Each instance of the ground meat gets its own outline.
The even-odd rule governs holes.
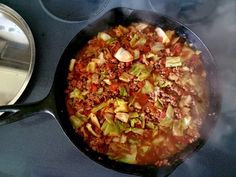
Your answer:
[[[89,143],[93,148],[94,146],[94,150],[99,152],[102,153],[107,153],[108,149],[108,147],[112,139],[110,138],[95,138],[94,140],[94,138],[90,140]]]
[[[171,90],[175,92],[178,96],[180,96],[186,93],[184,89],[178,85],[174,83],[173,83],[171,87],[170,88]]]
[[[155,165],[159,167],[163,166],[167,166],[169,163],[167,159],[163,159],[165,160],[159,160],[155,162]]]
[[[118,69],[124,69],[125,67],[125,63],[121,62],[118,64]]]
[[[153,108],[155,107],[148,108],[150,107],[146,107],[144,111],[145,111],[145,118],[146,122],[150,122],[149,121],[154,123],[155,124],[159,124],[157,123],[161,120],[160,113],[161,113],[160,110]]]
[[[130,112],[135,111],[135,108],[133,106],[129,106],[129,111],[132,111]]]
[[[139,88],[137,84],[133,83],[132,82],[129,86],[130,90],[135,91],[135,92],[139,90]]]
[[[78,82],[77,80],[76,87],[80,89],[87,87],[86,86],[83,82],[79,80]]]
[[[73,73],[69,73],[67,77],[68,82],[69,81],[72,80],[74,76],[73,77]]]
[[[109,74],[108,78],[111,80],[114,80],[117,76],[117,72],[112,71],[107,73]]]
[[[171,105],[176,106],[174,107],[178,106],[177,99],[179,97],[176,97],[175,93],[172,92],[172,94],[169,90],[167,93],[162,91],[161,94],[162,97],[160,99],[164,102],[171,103]]]
[[[182,111],[178,108],[174,108],[174,111],[177,119],[179,119],[183,118],[183,116]]]
[[[94,106],[96,103],[96,105],[100,103],[101,103],[101,99],[99,99],[99,97],[94,93],[88,93],[87,95],[87,99],[85,99],[85,103],[87,103],[87,105]]]

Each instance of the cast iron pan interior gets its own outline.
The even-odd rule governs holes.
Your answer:
[[[195,34],[182,24],[168,17],[147,11],[136,10],[125,8],[116,8],[109,11],[99,19],[87,26],[75,36],[66,48],[60,60],[56,73],[53,87],[51,92],[55,100],[56,110],[56,116],[68,136],[75,145],[91,159],[107,167],[124,173],[137,174],[143,176],[167,176],[182,162],[185,157],[189,155],[194,151],[196,151],[204,144],[216,121],[216,117],[220,107],[220,98],[217,79],[216,67],[212,56],[207,48]],[[164,29],[176,30],[177,34],[184,38],[196,48],[202,51],[203,61],[207,72],[210,91],[210,104],[207,117],[201,132],[201,139],[197,142],[188,147],[182,152],[172,158],[173,166],[167,167],[157,168],[153,166],[149,166],[131,165],[118,162],[109,159],[104,155],[102,155],[93,151],[84,143],[83,139],[78,137],[73,130],[68,118],[65,102],[62,98],[66,98],[64,91],[67,84],[66,76],[67,77],[70,59],[74,57],[76,54],[87,42],[90,39],[99,32],[109,28],[120,24],[126,26],[133,22],[146,22],[150,24],[156,25]]]

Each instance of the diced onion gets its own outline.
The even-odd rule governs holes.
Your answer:
[[[74,68],[74,64],[75,66],[76,59],[71,59],[69,67],[69,71],[72,71]]]
[[[103,80],[107,85],[111,85],[111,81],[109,79],[105,79]]]
[[[120,143],[125,143],[127,140],[127,136],[122,134],[120,138]]]
[[[155,30],[158,36],[162,37],[162,42],[165,43],[169,43],[170,41],[168,37],[164,31],[159,27],[158,26]]]
[[[96,63],[94,61],[90,61],[92,62],[89,62],[86,68],[86,71],[89,72],[94,73],[96,69]]]
[[[97,137],[100,137],[100,135],[95,132],[92,128],[92,126],[89,122],[88,124],[87,122],[86,127],[91,134]]]
[[[130,53],[130,52],[121,47],[122,48],[118,48],[120,49],[114,54],[114,57],[118,60],[122,62],[131,62],[133,59],[133,57]]]
[[[137,30],[141,31],[145,29],[148,25],[144,23],[137,23],[136,28]]]
[[[127,123],[129,118],[129,114],[128,113],[118,112],[120,113],[116,113],[115,117],[121,121]]]
[[[100,32],[98,35],[98,37],[105,41],[109,40],[110,38],[111,40],[111,36],[104,32]]]
[[[100,128],[100,124],[97,117],[94,113],[90,113],[89,115],[89,119],[90,118],[92,123],[99,128]]]

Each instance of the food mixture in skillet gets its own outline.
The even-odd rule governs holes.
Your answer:
[[[180,37],[173,31],[169,30],[165,31],[158,27],[143,23],[134,23],[126,27],[120,25],[103,32],[100,32],[87,43],[70,62],[68,78],[68,85],[66,91],[66,103],[70,121],[76,133],[84,138],[85,142],[94,150],[107,155],[111,159],[132,164],[150,164],[158,166],[162,166],[169,165],[168,158],[181,151],[188,145],[197,140],[200,136],[199,130],[203,121],[208,104],[208,89],[206,79],[206,74],[201,59],[201,52],[197,50],[192,49],[190,44]]]

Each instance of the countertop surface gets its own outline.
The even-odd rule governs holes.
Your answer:
[[[169,176],[172,177],[236,177],[236,108],[235,104],[236,96],[236,79],[235,75],[236,67],[236,1],[232,0],[219,1],[213,1],[214,9],[212,5],[205,10],[209,12],[204,18],[198,20],[190,21],[183,18],[179,20],[184,22],[193,31],[199,36],[210,50],[214,57],[218,66],[221,91],[222,91],[222,104],[221,113],[215,128],[206,144],[183,163]],[[45,114],[37,114],[26,119],[0,127],[0,177],[111,177],[123,177],[134,176],[117,172],[106,168],[91,160],[79,151],[69,140],[65,135],[56,120],[49,115]],[[166,6],[164,11],[163,1],[157,4],[158,0],[152,5],[150,1],[140,0],[118,1],[114,0],[110,0],[102,9],[100,13],[87,20],[81,21],[71,21],[61,20],[50,15],[42,6],[42,2],[38,0],[0,0],[0,2],[12,8],[22,16],[29,26],[32,31],[34,37],[36,48],[36,59],[33,75],[27,88],[18,103],[26,103],[41,100],[47,95],[52,85],[57,64],[64,49],[72,38],[85,26],[113,7],[127,7],[148,10],[166,14],[178,19],[179,15],[171,6]],[[82,3],[78,5],[78,12],[82,7]],[[192,4],[184,8],[192,8]]]

